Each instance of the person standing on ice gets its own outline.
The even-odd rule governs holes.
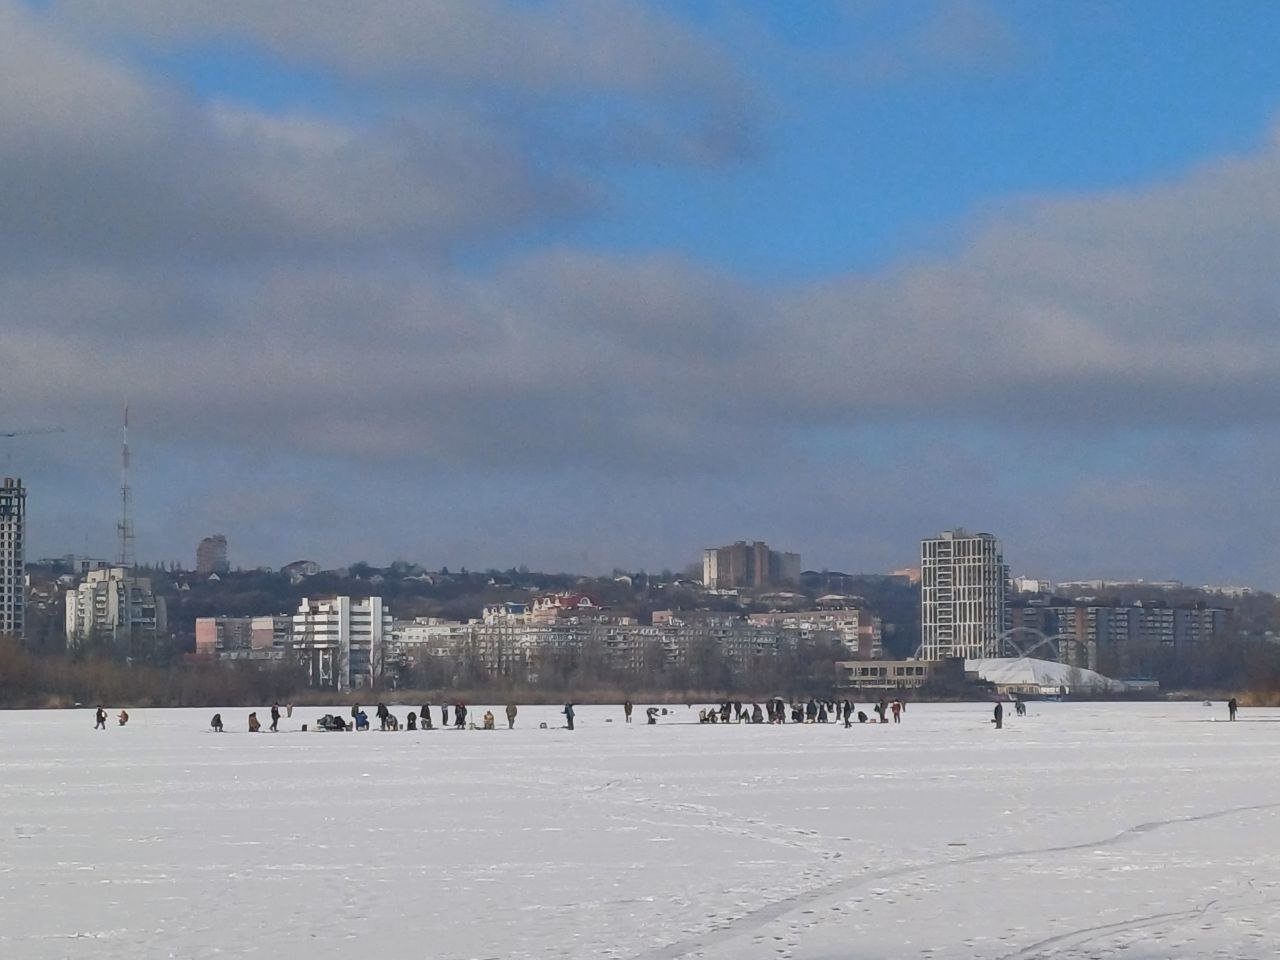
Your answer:
[[[513,729],[518,710],[516,705],[513,703],[509,703],[506,707],[506,716],[508,721],[509,729]]]
[[[997,730],[1002,729],[1003,711],[1003,707],[1002,703],[997,701],[994,709],[993,722]]]
[[[629,699],[625,701],[623,706],[625,719],[625,723],[632,723],[633,704]]]
[[[893,723],[900,723],[901,721],[902,705],[900,701],[896,700],[891,703],[891,710],[893,717]]]
[[[447,729],[449,726],[449,709],[447,705],[442,705],[442,718],[441,723],[443,728]]]
[[[575,712],[572,702],[565,704],[563,711],[562,711],[566,719],[567,729],[574,730],[574,720]]]
[[[95,716],[95,730],[100,729],[105,730],[106,728],[107,713],[101,704],[99,704],[96,709]]]
[[[454,705],[455,729],[464,729],[466,722],[467,708],[460,702]]]
[[[270,728],[270,732],[278,732],[278,723],[281,715],[278,702],[274,702],[270,710],[271,721]]]
[[[1233,697],[1228,701],[1229,721],[1235,721],[1238,708],[1237,698]]]

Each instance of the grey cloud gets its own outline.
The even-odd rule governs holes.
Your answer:
[[[591,189],[579,179],[546,173],[531,160],[516,132],[447,104],[369,126],[301,116],[270,116],[244,108],[191,101],[154,85],[135,69],[84,52],[18,6],[0,4],[0,58],[6,80],[0,87],[0,203],[6,214],[0,229],[0,253],[11,263],[47,257],[100,259],[194,256],[228,259],[341,252],[350,255],[390,246],[430,256],[470,241],[584,210]]]

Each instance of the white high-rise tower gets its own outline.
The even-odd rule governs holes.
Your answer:
[[[929,660],[957,657],[976,659],[998,657],[1001,653],[1001,635],[1007,624],[1006,597],[1008,574],[998,538],[986,533],[972,534],[957,528],[921,542],[921,598],[922,632],[921,658]]]

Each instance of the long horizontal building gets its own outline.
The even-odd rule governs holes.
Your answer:
[[[513,609],[506,618],[494,607],[486,611],[486,619],[464,623],[425,618],[395,624],[391,647],[398,660],[421,654],[444,658],[467,657],[495,675],[536,668],[539,661],[556,653],[596,648],[615,668],[636,672],[652,667],[686,665],[703,650],[713,650],[728,662],[744,667],[758,658],[773,656],[790,645],[825,636],[842,642],[851,657],[880,648],[879,620],[862,610],[822,611],[759,615],[758,619],[701,611],[684,612],[656,611],[650,624],[604,614],[564,617],[553,621],[529,619],[522,610]]]
[[[1159,601],[1112,603],[1053,599],[1043,603],[1014,603],[1009,608],[1008,645],[1030,655],[1045,656],[1044,648],[1056,652],[1060,661],[1066,664],[1091,670],[1127,670],[1135,668],[1138,655],[1156,649],[1186,651],[1214,641],[1224,634],[1228,615],[1227,609],[1200,603],[1173,605]]]

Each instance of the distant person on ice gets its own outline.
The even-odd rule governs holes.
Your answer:
[[[575,711],[572,703],[566,703],[562,712],[566,719],[567,729],[572,730],[574,729],[574,721]]]
[[[625,719],[625,723],[632,723],[633,704],[629,699],[625,701],[623,706]]]
[[[270,732],[278,732],[278,724],[281,714],[278,702],[274,702],[270,710],[271,721],[270,728]]]
[[[390,712],[385,703],[379,702],[377,706],[375,715],[377,716],[380,722],[380,729],[384,731],[388,729],[389,723]]]
[[[506,707],[506,716],[508,721],[509,729],[513,729],[518,710],[516,705],[513,703],[509,703]]]
[[[891,708],[890,707],[893,717],[893,723],[901,723],[902,704],[899,700],[892,701]]]
[[[216,713],[211,720],[211,727],[215,733],[219,733],[223,732],[223,722],[220,713]]]
[[[1003,703],[997,702],[994,709],[993,722],[997,730],[1002,729],[1003,711]]]
[[[483,729],[487,730],[491,730],[495,729],[495,717],[491,710],[487,710],[483,716]]]
[[[255,733],[260,731],[260,723],[256,716],[256,712],[250,712],[248,719],[248,728],[250,733]]]
[[[463,703],[457,703],[454,707],[454,714],[455,720],[454,725],[456,729],[464,729],[466,723],[467,709]]]
[[[1229,721],[1235,721],[1238,708],[1237,698],[1233,697],[1228,701]]]
[[[95,716],[95,730],[100,729],[105,730],[106,728],[107,713],[101,704],[99,704],[96,709]]]
[[[126,725],[129,720],[129,716],[126,710],[122,708],[118,716],[118,725],[122,727]]]

